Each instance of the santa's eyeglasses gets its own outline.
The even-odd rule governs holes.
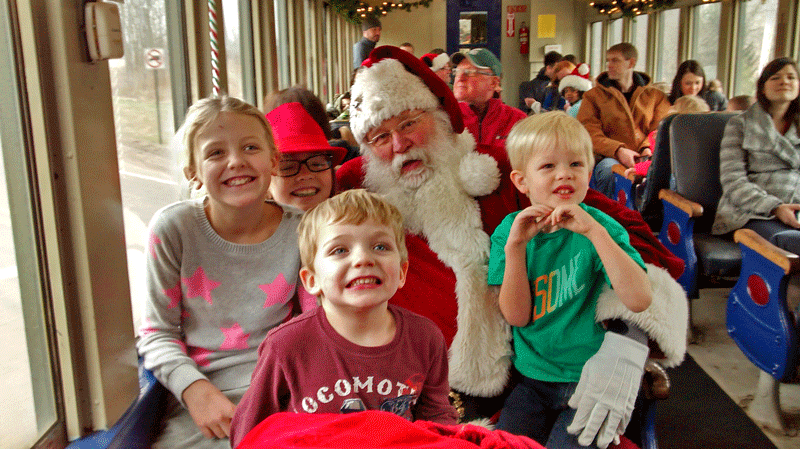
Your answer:
[[[332,155],[327,154],[318,155],[312,156],[302,160],[281,160],[278,164],[278,176],[283,177],[290,177],[298,174],[302,165],[306,165],[309,171],[314,172],[320,172],[332,168]]]
[[[385,149],[392,146],[392,132],[395,132],[402,136],[406,136],[415,132],[418,130],[426,111],[424,111],[399,123],[393,130],[385,131],[375,136],[366,142],[372,147],[380,149]]]

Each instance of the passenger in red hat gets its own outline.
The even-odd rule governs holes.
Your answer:
[[[440,77],[444,82],[449,84],[452,69],[449,56],[445,53],[436,54],[434,53],[427,53],[420,58],[420,60],[426,63],[436,75]]]
[[[333,167],[342,163],[346,149],[329,145],[323,130],[298,101],[281,105],[267,114],[266,118],[270,123],[279,153],[279,162],[276,168],[276,176],[270,186],[270,194],[279,203],[295,207],[303,211],[307,211],[332,195],[334,182]]]

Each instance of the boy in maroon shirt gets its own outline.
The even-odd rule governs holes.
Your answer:
[[[259,358],[250,387],[237,407],[231,426],[231,443],[235,448],[246,433],[271,414],[284,411],[300,413],[348,413],[366,410],[385,410],[412,420],[425,420],[445,424],[456,424],[456,412],[449,402],[447,349],[442,333],[432,321],[387,302],[405,282],[408,262],[402,218],[397,209],[376,195],[360,190],[350,190],[327,200],[305,214],[298,229],[302,267],[300,276],[307,291],[319,298],[320,306],[271,331],[259,349]]]

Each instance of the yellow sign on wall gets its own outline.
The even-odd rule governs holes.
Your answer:
[[[555,38],[556,20],[556,15],[550,14],[546,15],[538,15],[538,21],[537,38]]]

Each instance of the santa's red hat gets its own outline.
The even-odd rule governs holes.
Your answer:
[[[382,46],[373,50],[362,64],[351,88],[350,127],[357,142],[361,143],[365,134],[386,120],[396,116],[404,111],[413,109],[430,110],[440,107],[449,115],[451,125],[455,133],[460,134],[464,128],[463,120],[458,103],[448,85],[431,70],[426,64],[409,53],[393,46]]]
[[[592,88],[592,83],[589,77],[590,69],[588,63],[581,63],[568,75],[561,79],[558,86],[559,88],[559,92],[563,92],[566,87],[571,87],[578,91],[585,92]]]

